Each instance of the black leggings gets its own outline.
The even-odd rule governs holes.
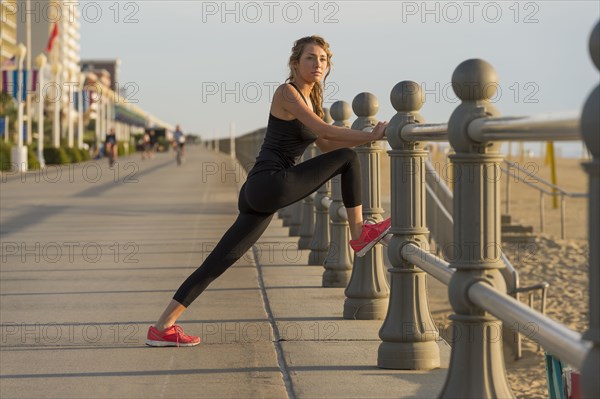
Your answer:
[[[349,208],[361,205],[361,185],[360,166],[355,150],[342,148],[318,156],[287,169],[262,171],[250,176],[241,188],[238,202],[239,214],[235,222],[224,235],[214,249],[198,269],[185,280],[173,297],[178,302],[187,307],[202,293],[210,283],[223,273],[249,250],[256,242],[267,228],[275,212],[308,196],[333,177],[341,173],[342,196],[344,205]]]

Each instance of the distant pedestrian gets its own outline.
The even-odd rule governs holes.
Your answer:
[[[188,306],[215,280],[251,248],[267,228],[275,212],[308,196],[333,177],[341,174],[342,198],[347,211],[351,237],[350,244],[358,256],[363,255],[385,236],[390,227],[390,219],[376,224],[363,224],[362,211],[360,165],[355,151],[349,148],[384,138],[387,122],[379,122],[371,133],[367,132],[329,125],[323,121],[324,112],[322,108],[323,88],[321,81],[326,79],[330,72],[332,55],[327,42],[319,36],[308,36],[300,39],[294,43],[289,61],[290,73],[286,83],[279,86],[274,93],[265,138],[255,164],[240,191],[238,204],[239,214],[236,220],[200,267],[187,278],[177,291],[155,325],[149,327],[146,343],[151,346],[194,346],[200,342],[199,337],[186,335],[176,321]],[[302,163],[297,163],[304,150],[314,142],[324,153]]]
[[[146,158],[151,158],[152,152],[151,154],[152,148],[152,146],[150,136],[148,132],[144,132],[144,134],[142,140],[142,154],[141,158],[143,162]]]

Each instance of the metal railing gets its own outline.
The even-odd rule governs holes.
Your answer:
[[[537,326],[536,337],[544,349],[581,370],[583,395],[589,398],[600,397],[600,295],[600,179],[600,85],[589,96],[580,117],[569,115],[549,115],[518,117],[502,117],[490,100],[498,83],[496,73],[490,64],[480,59],[470,59],[457,66],[452,77],[452,87],[461,102],[447,123],[425,124],[419,112],[424,103],[420,86],[412,81],[402,81],[392,88],[391,101],[397,113],[391,118],[386,135],[390,145],[392,224],[388,253],[391,263],[391,287],[387,287],[382,271],[381,246],[377,245],[363,258],[355,258],[344,308],[344,317],[351,318],[385,318],[379,334],[381,341],[377,364],[380,368],[429,370],[441,366],[437,341],[439,334],[429,311],[426,282],[428,273],[448,285],[449,302],[452,306],[453,342],[449,370],[440,397],[513,397],[506,375],[502,347],[502,322],[515,326],[519,332],[529,333],[531,322]],[[544,141],[583,138],[594,158],[583,165],[589,176],[589,242],[590,320],[589,329],[582,335],[534,310],[507,294],[513,289],[507,286],[507,267],[501,250],[500,215],[500,178],[502,159],[499,150],[501,141],[530,140]],[[454,151],[451,157],[454,173],[452,212],[439,211],[436,217],[453,221],[453,234],[438,241],[451,240],[450,262],[446,262],[430,253],[426,200],[435,197],[440,209],[448,200],[448,192],[433,196],[436,189],[427,186],[427,150],[424,142],[448,140]],[[379,163],[380,143],[372,142],[356,148],[362,168],[364,219],[381,219]],[[355,97],[352,107],[357,117],[351,128],[366,130],[375,124],[378,101],[371,93],[361,93]],[[600,69],[600,22],[591,34],[590,51],[596,67]],[[348,119],[344,112],[332,112],[336,124]],[[340,210],[330,205],[335,215],[340,215]],[[337,193],[332,196],[332,204],[340,198]],[[346,105],[337,103],[337,108],[348,110]],[[353,284],[362,286],[359,296]]]
[[[505,209],[505,214],[510,214],[511,189],[510,191],[511,176],[527,186],[539,192],[539,228],[541,233],[545,233],[545,196],[560,196],[560,224],[561,238],[566,240],[566,198],[588,198],[588,193],[575,193],[567,191],[538,176],[532,176],[530,172],[517,164],[507,160],[502,161],[506,167],[501,167],[502,172],[506,174]],[[516,173],[510,169],[515,169],[522,173],[528,177],[523,177],[521,173]],[[535,181],[530,181],[529,177],[535,179]]]
[[[429,160],[426,160],[426,187],[427,194],[426,201],[427,205],[426,209],[427,225],[430,231],[429,242],[435,248],[432,252],[442,256],[454,256],[447,249],[452,249],[453,237],[453,197],[452,193],[445,184]],[[547,294],[550,283],[544,282],[528,286],[521,286],[518,272],[505,254],[501,252],[501,259],[504,267],[500,269],[507,287],[507,293],[518,301],[521,294],[527,294],[530,308],[534,308],[534,296],[538,291],[540,299],[540,312],[545,315]],[[505,335],[510,335],[514,332],[514,339],[508,341],[512,347],[514,359],[518,361],[522,356],[522,339],[521,334],[505,328]],[[541,348],[538,343],[538,350]]]

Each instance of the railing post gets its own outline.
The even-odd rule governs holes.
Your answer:
[[[589,96],[584,107],[581,119],[581,127],[583,138],[592,157],[591,161],[583,164],[589,176],[589,295],[589,309],[590,319],[589,328],[584,335],[584,339],[591,341],[592,345],[584,362],[582,370],[582,389],[585,398],[600,398],[600,380],[598,376],[600,372],[600,248],[598,244],[600,240],[600,189],[600,117],[598,111],[600,107],[600,85],[598,85]],[[600,21],[595,27],[590,37],[589,44],[590,53],[596,68],[600,70]]]
[[[349,284],[345,291],[346,299],[344,303],[343,318],[348,319],[361,319],[365,320],[384,319],[388,305],[389,289],[384,271],[382,245],[377,245],[363,257],[355,257],[353,269]],[[375,141],[356,147],[361,166],[363,214],[364,220],[381,221],[383,210],[381,206],[380,175],[380,156],[384,149],[384,142]],[[379,108],[378,100],[372,93],[361,93],[355,97],[352,103],[352,108],[358,117],[352,125],[353,129],[360,130],[375,126],[376,122],[375,115]]]
[[[300,236],[299,243],[299,249],[308,249],[308,245],[314,229],[314,209],[313,204],[314,194],[312,194],[307,197],[290,205],[289,206],[289,215],[287,224],[289,227],[289,236]],[[302,161],[304,161],[313,158],[314,146],[310,145],[305,151],[302,157]],[[302,236],[306,236],[308,233],[308,238]],[[310,220],[305,220],[307,218]]]
[[[540,191],[540,199],[539,203],[540,213],[540,233],[544,233],[545,225],[545,218],[544,203],[545,205],[544,199],[544,195],[543,191]]]
[[[388,141],[393,149],[389,152],[391,163],[391,185],[392,227],[390,231],[393,235],[388,248],[388,255],[393,267],[391,271],[391,291],[388,312],[379,334],[382,340],[378,352],[378,367],[392,369],[431,369],[440,367],[440,352],[436,341],[439,334],[430,313],[427,294],[427,274],[413,264],[403,259],[401,253],[404,246],[410,243],[414,244],[427,251],[429,231],[426,226],[426,189],[425,185],[427,152],[423,143],[404,141],[401,136],[402,128],[408,124],[425,122],[418,112],[424,103],[420,87],[416,82],[404,81],[397,84],[391,91],[391,102],[397,113],[391,120],[386,133]]]
[[[329,206],[327,201],[330,191],[330,181],[326,182],[318,189],[314,198],[315,224],[312,238],[309,245],[310,251],[308,260],[308,264],[322,266],[327,256],[330,238],[329,224],[328,219],[328,212]],[[332,123],[328,108],[323,108],[324,114],[323,120],[327,123]],[[320,155],[321,151],[316,147],[316,156]]]
[[[449,299],[455,314],[451,315],[454,337],[449,368],[445,384],[440,395],[441,398],[510,398],[514,397],[506,377],[502,343],[502,323],[496,318],[475,306],[468,298],[468,292],[471,285],[480,281],[484,281],[502,292],[506,292],[506,285],[499,269],[504,267],[501,256],[500,211],[500,189],[499,185],[501,156],[498,143],[477,142],[468,135],[469,124],[476,119],[500,115],[489,100],[497,91],[497,77],[494,68],[484,60],[470,59],[457,66],[452,77],[452,88],[462,102],[450,117],[448,126],[449,140],[455,152],[452,158],[455,175],[453,212],[455,249],[450,266],[456,269],[449,284]]]
[[[506,191],[505,215],[510,215],[510,182],[511,178],[510,173],[510,169],[511,165],[509,163],[507,166],[507,170]]]
[[[290,235],[295,235],[300,236],[298,244],[298,249],[309,249],[312,238],[314,233],[315,219],[314,200],[316,195],[313,192],[302,201],[298,201],[294,206],[299,208],[295,208],[290,225]],[[313,158],[314,156],[316,146],[312,144],[304,151],[303,160],[305,161]],[[297,226],[296,230],[292,232],[292,228]]]
[[[282,220],[282,225],[285,227],[289,226],[292,213],[292,209],[294,204],[292,204],[278,211],[279,216]]]
[[[331,239],[328,253],[324,263],[325,270],[323,274],[322,287],[346,287],[350,279],[352,267],[352,253],[349,244],[350,235],[347,219],[341,216],[340,212],[344,207],[342,199],[341,184],[341,179],[339,174],[331,180],[332,184],[332,194],[331,198],[332,202],[329,208]],[[331,115],[335,121],[333,125],[337,126],[350,127],[349,119],[352,113],[350,105],[346,102],[342,101],[338,101],[331,105]]]
[[[310,250],[308,261],[308,265],[314,265],[323,266],[328,252],[330,237],[329,221],[328,214],[329,206],[324,201],[329,197],[330,191],[330,182],[326,181],[317,191],[314,200],[315,222],[313,235],[309,245]],[[322,154],[320,150],[316,148],[317,154],[318,155]]]

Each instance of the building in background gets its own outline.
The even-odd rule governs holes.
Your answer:
[[[10,60],[15,56],[17,43],[17,15],[15,11],[17,6],[17,0],[0,0],[0,66],[7,65]]]
[[[47,97],[42,114],[47,125],[52,125],[52,134],[45,139],[52,138],[52,146],[82,147],[83,139],[102,142],[106,133],[113,127],[116,131],[118,140],[127,143],[132,142],[133,135],[143,133],[146,127],[158,127],[172,132],[172,126],[149,114],[135,104],[128,102],[123,88],[119,87],[119,76],[121,63],[119,59],[91,59],[82,61],[80,57],[80,36],[81,18],[80,3],[67,0],[0,0],[1,11],[0,38],[0,61],[3,69],[15,69],[18,60],[14,59],[18,43],[29,43],[25,60],[31,64],[31,69],[37,69],[35,59],[42,53],[48,58],[42,80],[49,88],[43,92]],[[32,106],[27,105],[25,119],[28,123],[37,118],[39,110],[37,94],[27,92],[27,97]],[[26,130],[37,137],[37,133],[30,126]],[[48,101],[49,97],[61,101]],[[29,69],[26,62],[23,69]]]
[[[121,62],[119,59],[88,59],[84,60],[81,60],[81,70],[85,72],[91,72],[96,74],[100,74],[103,69],[108,72],[110,76],[111,82],[108,84],[112,91],[119,93],[121,95],[123,95],[120,90],[118,86],[120,82],[119,78],[119,74]]]
[[[80,12],[78,3],[66,0],[31,0],[29,14],[31,21],[31,48],[27,50],[33,59],[42,53],[46,54],[50,64],[59,63],[62,71],[62,81],[70,81],[71,77],[80,73]],[[18,19],[17,38],[18,42],[26,43],[26,1],[19,0],[17,14]],[[51,49],[47,51],[50,43]],[[52,36],[56,31],[56,37]]]

